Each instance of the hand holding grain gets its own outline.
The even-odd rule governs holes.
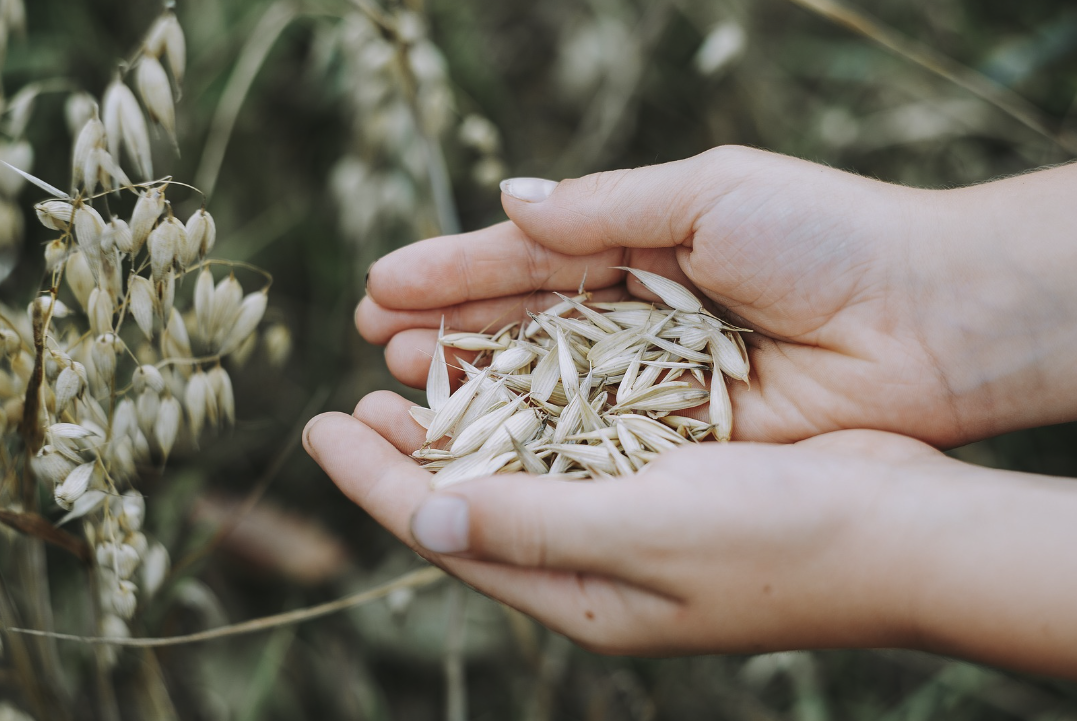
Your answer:
[[[574,482],[519,474],[494,476],[431,491],[431,476],[408,456],[425,441],[425,432],[408,417],[409,402],[393,393],[379,392],[362,399],[353,416],[333,413],[318,417],[308,427],[304,445],[347,495],[416,551],[484,593],[517,608],[592,650],[622,654],[752,653],[790,649],[900,647],[933,651],[1040,673],[1077,677],[1077,623],[1070,606],[1077,589],[1077,557],[1068,551],[1076,542],[1077,491],[1072,481],[978,468],[950,459],[926,445],[897,435],[871,431],[841,431],[787,446],[751,443],[707,444],[668,451],[637,475],[604,482]]]
[[[1069,166],[957,191],[905,189],[750,149],[722,148],[685,161],[561,182],[510,182],[503,200],[511,221],[470,234],[427,240],[391,254],[374,266],[356,321],[367,340],[386,344],[389,367],[406,383],[422,386],[441,317],[455,330],[478,330],[557,302],[548,290],[574,290],[584,275],[599,301],[623,294],[621,265],[657,272],[685,284],[757,331],[749,336],[753,387],[731,387],[740,440],[800,441],[786,446],[757,443],[711,444],[667,451],[636,475],[604,483],[579,483],[507,474],[431,491],[431,476],[408,457],[427,435],[408,415],[410,403],[391,393],[371,394],[349,416],[329,413],[309,423],[304,445],[347,495],[415,550],[474,586],[596,650],[615,653],[754,652],[794,648],[899,646],[940,652],[1037,672],[1077,677],[1077,628],[1069,603],[1077,591],[1077,560],[1065,550],[1076,544],[1077,491],[1071,481],[977,468],[947,458],[923,443],[879,430],[899,431],[936,445],[954,444],[1012,429],[1070,419],[1077,415],[1075,292],[1070,281],[1077,251],[1070,238],[1077,212],[1069,201],[1077,170]],[[627,290],[646,297],[645,290],[629,278]]]
[[[386,344],[389,369],[406,384],[422,387],[441,317],[454,330],[476,330],[510,321],[558,301],[549,291],[574,291],[586,272],[586,285],[600,301],[623,294],[624,265],[660,273],[688,286],[757,332],[748,335],[754,384],[731,387],[738,439],[787,442],[846,428],[870,428],[907,434],[938,446],[955,445],[1007,430],[1069,419],[1077,413],[1077,377],[1068,372],[1077,337],[1061,308],[1072,286],[1060,270],[1073,264],[1058,261],[1076,253],[1058,213],[1070,212],[1059,174],[1077,175],[1073,168],[1063,168],[968,189],[932,192],[891,185],[794,159],[745,148],[723,147],[683,161],[523,188],[532,200],[502,196],[511,221],[463,235],[425,240],[392,253],[374,264],[356,319],[359,330],[370,342]],[[629,291],[650,298],[636,281],[628,279]]]

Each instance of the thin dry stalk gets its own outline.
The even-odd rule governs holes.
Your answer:
[[[369,589],[332,601],[305,608],[246,621],[200,632],[175,637],[144,638],[99,637],[47,632],[35,629],[12,627],[1,629],[5,632],[87,644],[147,648],[181,645],[258,632],[286,625],[300,623],[362,605],[387,596],[398,589],[427,587],[446,577],[444,572],[435,567],[427,567],[404,575]]]

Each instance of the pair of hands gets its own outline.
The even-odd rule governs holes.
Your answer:
[[[1074,252],[1063,243],[1073,218],[1065,191],[1077,174],[1065,168],[960,191],[925,191],[893,186],[760,151],[721,147],[685,161],[561,182],[508,181],[503,202],[511,221],[461,236],[430,239],[401,249],[375,263],[355,319],[362,335],[386,347],[389,369],[406,384],[422,386],[442,315],[453,329],[472,330],[557,302],[549,291],[574,289],[586,272],[588,290],[615,296],[623,293],[621,264],[661,273],[684,284],[748,327],[753,384],[731,386],[738,443],[695,447],[668,453],[637,476],[613,483],[585,484],[503,475],[430,492],[429,475],[406,456],[424,441],[402,397],[382,392],[364,398],[353,415],[327,414],[312,421],[304,437],[307,449],[349,496],[411,547],[478,588],[594,649],[622,653],[747,652],[816,647],[900,646],[930,648],[1025,668],[1065,674],[1077,669],[1072,645],[1034,639],[1044,620],[1066,618],[1064,598],[1049,592],[1019,603],[1007,589],[1057,580],[1058,564],[1041,567],[1036,554],[1060,541],[1050,521],[1077,503],[1067,483],[967,467],[933,450],[1008,430],[1073,418],[1072,346],[1066,265]],[[1077,568],[1071,568],[1062,590],[1077,591]],[[1072,641],[1077,627],[1051,626]],[[647,292],[630,279],[628,291],[648,299]]]

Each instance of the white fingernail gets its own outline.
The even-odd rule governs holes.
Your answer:
[[[435,495],[430,498],[417,510],[412,518],[411,527],[412,535],[421,546],[436,553],[458,553],[468,550],[469,512],[466,500],[457,496]]]
[[[519,200],[527,202],[540,202],[548,198],[557,186],[559,182],[539,178],[527,177],[512,178],[501,181],[500,188],[503,193]]]

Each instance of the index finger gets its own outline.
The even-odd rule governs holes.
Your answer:
[[[550,250],[530,239],[511,222],[504,222],[478,231],[423,240],[395,251],[376,262],[367,277],[367,293],[383,308],[417,310],[450,306],[466,302],[527,293],[537,290],[572,290],[579,286],[585,275],[588,289],[603,288],[622,281],[624,272],[611,267],[622,264],[624,250],[616,248],[588,255],[577,256]]]

